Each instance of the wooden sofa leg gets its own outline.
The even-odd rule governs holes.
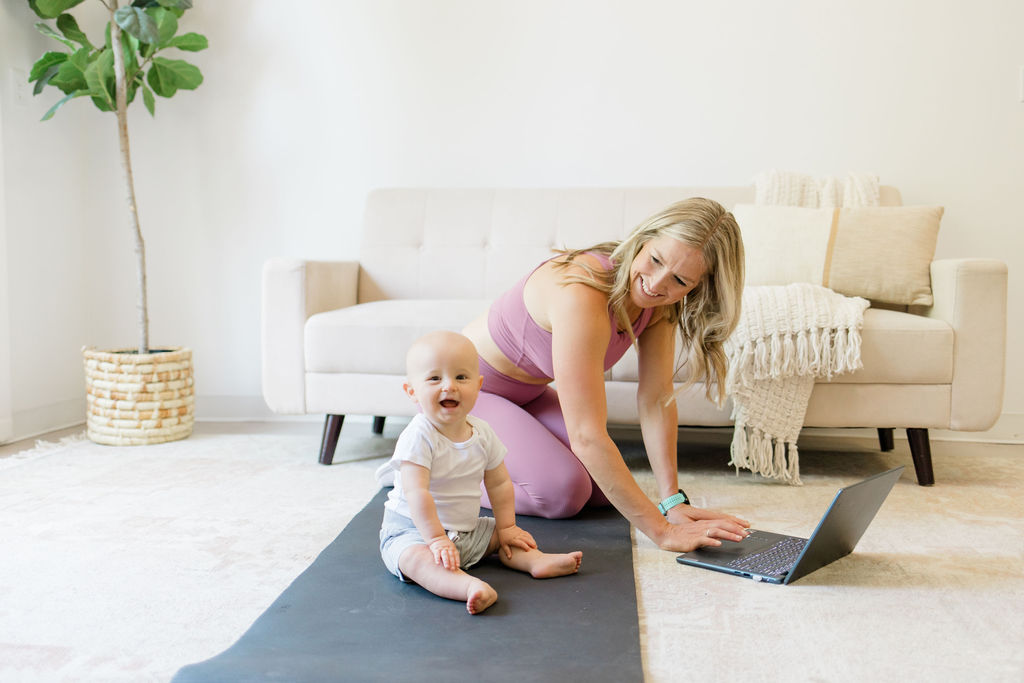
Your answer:
[[[335,415],[327,414],[325,421],[320,451],[319,462],[323,465],[332,465],[334,454],[342,427],[344,419],[344,415]]]
[[[920,428],[907,428],[906,430],[919,485],[924,486],[930,486],[934,484],[934,478],[928,430]]]
[[[878,435],[881,452],[893,451],[894,447],[894,430],[891,428],[877,428]]]
[[[386,418],[383,416],[375,416],[373,419],[373,424],[372,429],[374,434],[381,435],[383,434],[384,427]]]

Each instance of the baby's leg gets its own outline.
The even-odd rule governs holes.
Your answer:
[[[570,553],[558,554],[544,553],[537,549],[527,551],[517,548],[512,548],[512,557],[508,558],[504,553],[500,553],[500,560],[508,567],[531,574],[535,579],[550,578],[576,573],[581,565],[582,551],[574,551]]]
[[[527,551],[517,547],[511,547],[512,555],[510,559],[499,547],[497,532],[495,531],[491,543],[498,552],[501,562],[506,566],[529,574],[535,579],[552,578],[572,574],[578,572],[582,559],[582,551],[559,554],[545,553],[536,548]]]
[[[490,585],[468,574],[460,569],[453,571],[447,569],[442,565],[435,563],[433,555],[426,545],[415,545],[403,552],[399,560],[399,568],[404,575],[435,595],[449,599],[461,601],[465,600],[467,611],[471,614],[477,614],[485,610],[497,600],[497,593]]]

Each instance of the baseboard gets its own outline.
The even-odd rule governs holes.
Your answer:
[[[199,396],[196,400],[196,421],[202,422],[322,422],[324,415],[280,415],[272,412],[260,396]],[[929,430],[930,439],[934,441],[963,441],[967,442],[1024,444],[1024,413],[1004,413],[990,430],[973,432],[945,430]],[[801,435],[811,438],[868,439],[877,440],[877,431],[873,428],[809,428]],[[346,424],[357,423],[371,423],[371,415],[346,415]],[[731,427],[717,428],[695,428],[705,432],[717,429],[731,435]],[[905,430],[897,429],[894,433],[894,438],[906,440]],[[630,431],[633,427],[618,427],[615,429]]]
[[[1015,444],[1024,444],[1024,414],[1018,413],[1003,413],[990,429],[983,432],[967,432],[940,430],[933,430],[929,432],[931,439],[955,441],[968,441]]]
[[[280,415],[272,412],[260,396],[197,396],[195,418],[197,422],[299,422],[322,423],[323,415]],[[81,398],[14,413],[6,431],[0,419],[0,435],[8,434],[7,438],[0,438],[0,443],[31,438],[53,431],[85,423],[85,398]],[[1024,413],[1004,413],[988,431],[966,432],[946,430],[928,430],[932,441],[957,441],[991,443],[1024,444]],[[872,428],[808,428],[801,433],[804,438],[877,439],[877,431]],[[346,423],[371,423],[371,415],[346,415]],[[715,433],[731,434],[731,427],[715,428],[691,428],[706,434]],[[629,434],[634,430],[639,434],[638,427],[615,427],[613,431]],[[905,431],[898,429],[893,434],[896,439],[906,439]]]
[[[21,411],[16,411],[12,414],[10,431],[8,437],[0,442],[4,443],[37,437],[58,430],[85,423],[86,409],[84,392],[82,398],[69,400]]]
[[[198,395],[195,400],[195,421],[200,422],[301,422],[305,421],[322,422],[324,415],[283,415],[275,413],[269,409],[261,396],[222,396]]]

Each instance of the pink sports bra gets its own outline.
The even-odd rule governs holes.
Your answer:
[[[553,379],[552,334],[533,320],[526,308],[523,296],[525,284],[536,268],[491,304],[488,316],[488,331],[499,349],[518,367],[531,376],[540,379]],[[618,331],[616,318],[609,307],[609,316],[612,332],[604,362],[604,369],[608,370],[623,356],[633,341],[627,331]],[[654,309],[645,309],[633,326],[633,334],[638,337],[648,325]],[[611,269],[611,260],[604,254],[589,252],[599,259],[606,269]]]

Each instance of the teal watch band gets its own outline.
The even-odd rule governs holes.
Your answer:
[[[679,488],[678,492],[660,502],[657,507],[662,514],[666,515],[671,508],[681,504],[689,504],[690,501],[683,490]]]

